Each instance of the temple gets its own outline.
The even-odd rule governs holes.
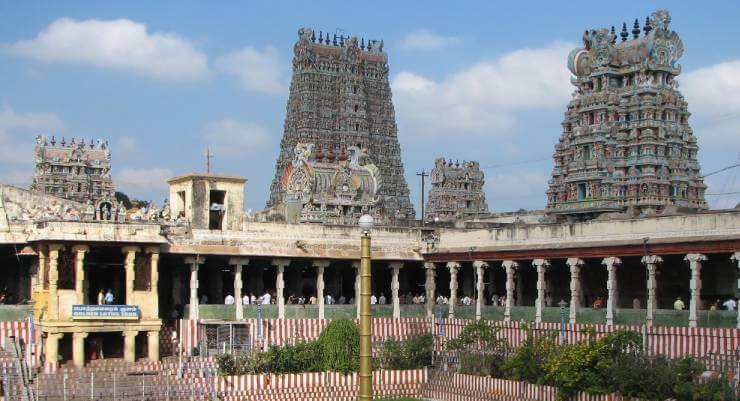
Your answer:
[[[405,180],[389,80],[388,60],[381,41],[361,39],[327,34],[304,28],[299,30],[299,38],[294,47],[293,72],[280,151],[267,205],[273,215],[292,221],[298,220],[316,222],[356,221],[362,213],[370,213],[383,222],[402,221],[414,218],[415,213],[409,199],[409,190]],[[301,153],[306,153],[305,161],[323,171],[343,171],[335,182],[314,182],[304,175],[305,166],[297,169]],[[373,172],[357,175],[358,161]]]
[[[162,356],[212,356],[234,343],[234,332],[241,332],[247,348],[293,343],[317,336],[327,319],[358,316],[360,230],[356,219],[367,212],[377,219],[371,234],[373,314],[377,319],[376,339],[432,331],[440,346],[459,332],[441,326],[457,319],[483,319],[507,321],[506,332],[523,339],[517,322],[527,321],[545,331],[564,326],[582,336],[582,323],[598,324],[605,332],[642,324],[651,344],[674,341],[652,327],[667,326],[705,327],[691,332],[696,343],[720,343],[720,334],[737,339],[740,319],[737,311],[711,310],[710,305],[740,294],[740,209],[707,210],[686,103],[676,89],[682,45],[676,34],[668,29],[668,13],[654,12],[645,28],[620,42],[610,30],[591,30],[585,36],[585,47],[574,52],[569,60],[577,90],[568,107],[545,211],[559,218],[547,219],[526,215],[487,220],[476,218],[487,211],[480,163],[436,160],[425,224],[406,224],[414,215],[403,173],[382,42],[333,37],[303,29],[295,46],[294,71],[282,144],[267,210],[255,217],[244,211],[246,178],[211,173],[191,173],[169,179],[169,201],[160,209],[152,205],[132,213],[110,199],[109,152],[106,142],[58,145],[40,137],[36,152],[38,168],[32,191],[0,184],[0,288],[13,302],[0,308],[5,313],[19,310],[12,335],[27,342],[27,362],[53,371],[65,363],[82,369],[101,356],[128,361],[147,360],[156,365]],[[678,297],[686,301],[687,310],[672,309]],[[427,224],[435,219],[475,224]],[[101,304],[102,294],[110,293],[113,301]],[[0,339],[11,338],[1,324]],[[197,382],[186,375],[183,386]],[[708,340],[712,326],[720,333]],[[622,218],[593,218],[608,214]],[[316,301],[299,304],[300,297]]]
[[[618,37],[614,28],[587,30],[583,35],[583,47],[575,49],[568,56],[568,67],[573,76],[571,81],[576,88],[566,110],[559,142],[555,145],[554,165],[547,195],[546,212],[567,219],[588,219],[604,214],[635,216],[705,210],[707,206],[704,197],[705,187],[697,159],[698,145],[688,121],[690,115],[686,101],[678,89],[677,77],[682,70],[678,61],[685,49],[677,33],[669,29],[670,17],[667,11],[658,11],[649,16],[641,32],[637,19],[630,34],[625,23]]]
[[[98,140],[96,144],[91,140],[87,145],[83,138],[77,142],[73,138],[68,144],[63,137],[59,143],[53,136],[49,141],[43,134],[36,137],[35,158],[35,172],[31,189],[37,191],[82,203],[90,201],[94,203],[104,199],[112,199],[114,195],[114,188],[110,174],[111,166],[110,150],[106,140]]]
[[[435,160],[435,168],[431,171],[430,178],[432,187],[429,193],[429,198],[426,206],[424,219],[429,222],[452,221],[462,221],[476,218],[480,215],[488,213],[488,207],[486,203],[484,189],[484,175],[477,161],[452,162],[452,160],[446,161],[443,157]]]

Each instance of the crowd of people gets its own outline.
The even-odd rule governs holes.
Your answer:
[[[242,305],[268,305],[276,303],[275,294],[267,290],[263,295],[257,296],[253,293],[246,294],[241,298]],[[314,295],[308,296],[291,294],[286,299],[286,305],[318,305],[318,298]],[[426,296],[422,293],[415,294],[409,293],[399,296],[399,304],[422,305],[426,303]],[[733,311],[737,309],[737,303],[735,299],[729,298],[723,302],[718,299],[709,305],[709,310],[724,310]],[[324,298],[324,305],[332,305],[355,304],[354,297],[346,298],[343,294],[336,299],[331,293],[327,293]],[[106,293],[101,289],[98,295],[98,304],[113,304],[114,297],[110,288]],[[391,302],[382,291],[379,295],[371,294],[371,305],[385,305]],[[508,298],[504,295],[493,294],[488,305],[493,306],[505,306]],[[477,299],[466,294],[457,299],[457,305],[468,306],[476,306]],[[606,307],[606,301],[604,297],[596,296],[591,305],[593,309],[601,309]],[[686,304],[680,296],[672,303],[675,310],[686,310]],[[448,297],[441,294],[434,300],[437,305],[448,305],[450,301]],[[229,293],[224,300],[224,305],[233,305],[236,301],[235,297]],[[632,304],[633,309],[640,309],[641,303],[639,298],[634,298]],[[552,306],[552,298],[546,293],[545,306]],[[200,297],[200,304],[208,304],[208,298],[205,294]],[[3,294],[0,294],[0,303],[2,303]]]

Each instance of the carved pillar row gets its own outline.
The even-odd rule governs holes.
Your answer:
[[[621,259],[617,257],[609,257],[603,259],[602,264],[606,265],[607,273],[607,290],[606,313],[606,325],[614,325],[614,317],[616,309],[617,293],[617,266],[621,265]]]
[[[242,299],[243,279],[243,268],[249,264],[250,260],[247,258],[234,257],[229,259],[229,264],[234,266],[235,273],[233,287],[234,285],[235,311],[235,316],[236,320],[244,320],[244,312]]]
[[[185,259],[185,263],[189,265],[190,269],[190,290],[189,313],[189,319],[199,319],[199,308],[198,289],[199,285],[198,276],[199,265],[204,263],[205,259],[200,256],[190,256]]]
[[[482,308],[484,301],[484,279],[485,269],[488,268],[488,263],[484,261],[473,261],[473,267],[475,268],[477,281],[476,282],[476,288],[477,292],[476,301],[476,320],[480,320],[482,317]]]
[[[684,259],[684,260],[689,262],[691,272],[690,287],[689,318],[689,327],[697,327],[698,315],[698,311],[701,302],[700,300],[702,284],[701,275],[702,262],[707,260],[707,257],[703,254],[687,254]]]
[[[402,262],[393,262],[388,265],[392,270],[391,290],[393,309],[393,318],[400,318],[400,307],[399,290],[400,286],[399,279],[400,269],[404,266]]]
[[[546,280],[545,273],[546,275],[546,268],[551,265],[548,259],[534,259],[532,263],[536,269],[537,275],[537,282],[536,286],[537,292],[537,296],[535,305],[536,309],[535,318],[535,323],[541,323],[545,300]]]
[[[85,304],[85,297],[86,281],[84,265],[84,261],[86,253],[89,252],[89,247],[85,245],[77,245],[72,248],[75,256],[75,303],[79,305]]]
[[[285,269],[290,263],[290,259],[274,259],[271,264],[276,267],[277,271],[276,278],[276,295],[277,299],[276,302],[278,306],[278,319],[285,319],[285,301],[284,294],[285,284],[284,277]]]
[[[448,262],[447,267],[450,272],[450,291],[448,315],[450,319],[455,317],[455,308],[457,301],[457,293],[458,285],[457,274],[461,265],[457,262]]]
[[[435,280],[436,272],[436,267],[435,263],[431,262],[424,262],[425,274],[425,287],[426,297],[425,302],[426,314],[428,318],[433,318],[435,298],[436,286]]]
[[[314,260],[313,264],[316,269],[317,273],[316,280],[317,300],[319,312],[319,319],[325,319],[325,310],[324,287],[325,289],[324,274],[325,269],[330,265],[330,261],[326,260]]]
[[[506,272],[506,301],[504,315],[504,321],[508,322],[511,321],[511,310],[513,303],[513,298],[515,290],[515,276],[518,265],[517,261],[507,260],[503,261],[502,265]]]
[[[647,271],[647,290],[646,313],[646,326],[650,327],[653,326],[654,320],[654,314],[656,307],[656,287],[657,289],[656,275],[658,264],[664,262],[660,256],[652,255],[642,257],[642,263],[645,264]]]
[[[570,258],[565,262],[570,268],[570,283],[571,297],[569,313],[569,323],[573,324],[577,322],[577,312],[580,306],[581,301],[581,277],[580,273],[581,267],[584,263],[583,259],[575,258]]]
[[[45,363],[51,366],[57,367],[59,363],[59,342],[63,335],[63,333],[47,333],[45,348]]]
[[[125,256],[125,304],[131,304],[133,300],[134,285],[135,271],[135,263],[136,253],[140,251],[139,247],[131,246],[127,246],[122,249]]]

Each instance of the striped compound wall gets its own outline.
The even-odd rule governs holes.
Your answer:
[[[330,372],[320,372],[318,373],[309,373],[274,375],[269,374],[222,377],[216,379],[216,390],[223,401],[261,400],[299,400],[322,401],[352,401],[356,400],[359,383],[359,376],[355,373],[345,375],[340,373]],[[375,395],[382,396],[421,396],[422,388],[427,382],[429,377],[427,369],[397,371],[389,370],[373,372],[373,386]]]
[[[479,401],[483,400],[500,401],[557,401],[557,389],[554,387],[538,385],[522,382],[459,374],[435,374],[423,388],[421,396],[440,401]],[[629,401],[633,399],[612,394],[602,395],[592,395],[584,393],[579,393],[573,397],[572,401]]]
[[[565,324],[565,336],[569,344],[588,339],[585,329],[592,329],[598,337],[618,330],[632,330],[643,334],[646,350],[653,354],[662,354],[672,358],[687,356],[702,357],[720,354],[727,354],[740,349],[740,329],[728,328],[649,327],[643,326]],[[456,338],[465,326],[472,321],[464,319],[436,319],[432,320],[423,318],[374,318],[373,323],[373,340],[379,342],[389,339],[403,339],[413,334],[432,333],[436,336],[436,349],[441,350],[447,340]],[[265,349],[272,344],[278,346],[302,340],[315,340],[329,320],[309,319],[262,319],[262,341],[255,344]],[[521,322],[489,321],[490,324],[501,328],[500,335],[507,339],[510,345],[515,347],[521,344],[528,335]],[[197,346],[201,328],[197,320],[182,320],[181,325],[181,336],[184,346],[184,352],[188,353]],[[554,323],[526,324],[534,335],[543,334],[547,332],[560,332],[560,324]],[[248,319],[253,338],[258,339],[257,319]]]

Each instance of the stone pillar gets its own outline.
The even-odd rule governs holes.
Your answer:
[[[656,290],[657,286],[656,279],[657,264],[664,262],[660,256],[652,255],[642,257],[642,263],[646,265],[647,271],[647,290],[646,313],[646,326],[650,327],[653,326],[654,316],[654,312],[656,308]]]
[[[130,304],[133,300],[134,282],[135,272],[134,274],[135,266],[135,261],[136,253],[140,251],[138,247],[132,246],[125,246],[122,250],[125,255],[125,286],[126,290],[125,295],[126,304]]]
[[[353,261],[352,266],[355,271],[355,286],[354,303],[356,307],[356,318],[359,319],[360,317],[360,290],[361,286],[360,265],[360,261]]]
[[[689,317],[689,327],[697,327],[698,315],[698,310],[700,307],[701,302],[700,298],[702,285],[701,276],[702,261],[706,261],[707,257],[703,254],[687,254],[684,259],[684,260],[689,262],[691,271],[690,288]]]
[[[400,270],[403,266],[403,262],[392,262],[388,265],[392,270],[391,290],[393,309],[393,318],[400,318],[400,311],[399,288],[400,288],[399,277]]]
[[[434,310],[433,312],[435,301],[436,284],[435,281],[436,271],[436,267],[435,263],[431,262],[424,262],[425,274],[426,277],[425,284],[426,299],[425,300],[426,314],[428,318],[434,318]]]
[[[511,321],[511,308],[513,304],[513,297],[515,288],[515,284],[514,280],[518,263],[515,261],[507,260],[503,261],[502,265],[506,271],[506,302],[504,314],[504,321],[508,322]]]
[[[75,255],[75,303],[79,305],[85,304],[85,276],[84,261],[86,252],[89,252],[89,247],[85,245],[75,245],[72,249]]]
[[[44,290],[44,276],[45,262],[47,257],[46,254],[47,251],[45,246],[39,245],[36,250],[38,254],[38,267],[37,265],[35,284],[37,285],[33,288],[36,290]]]
[[[313,265],[317,271],[316,284],[317,296],[317,300],[319,311],[319,319],[325,319],[325,310],[324,289],[325,285],[323,276],[325,268],[329,266],[330,261],[326,260],[314,260]]]
[[[46,363],[56,368],[59,364],[59,341],[63,335],[62,333],[47,333],[45,352],[45,359]]]
[[[616,257],[603,258],[602,264],[606,265],[608,275],[607,278],[607,290],[606,313],[606,325],[614,325],[614,316],[616,308],[617,292],[617,266],[622,264],[620,258]]]
[[[484,303],[484,278],[485,270],[489,265],[484,261],[474,261],[473,266],[476,272],[476,289],[477,293],[476,298],[476,320],[480,320],[482,317],[482,307]]]
[[[150,361],[159,361],[160,357],[160,353],[159,346],[160,335],[159,331],[148,331],[147,334],[147,356]]]
[[[457,293],[458,285],[457,274],[461,265],[457,262],[448,262],[447,267],[450,272],[450,294],[449,301],[448,318],[454,318],[455,308],[457,301]]]
[[[199,265],[204,263],[205,259],[199,256],[190,256],[185,258],[185,263],[190,266],[190,291],[189,314],[188,319],[199,319],[199,309],[198,288],[199,284],[198,279],[198,273]]]
[[[546,268],[551,265],[548,259],[534,259],[532,263],[536,269],[537,275],[537,282],[536,286],[537,292],[537,296],[535,304],[536,309],[535,320],[536,323],[541,323],[542,321],[543,310],[545,305],[546,277],[545,278]]]
[[[73,341],[73,363],[76,368],[83,368],[85,364],[84,342],[88,335],[88,333],[76,333],[72,333]]]
[[[568,258],[566,263],[570,268],[571,277],[570,278],[570,286],[571,296],[569,312],[569,323],[574,324],[577,322],[577,312],[580,306],[581,300],[581,280],[580,271],[581,267],[584,263],[583,259],[576,258]]]
[[[284,292],[285,284],[284,275],[285,267],[289,266],[291,260],[287,259],[274,259],[271,264],[276,267],[277,271],[276,278],[276,302],[278,306],[278,315],[279,319],[285,319],[285,301]]]
[[[734,262],[738,263],[736,275],[737,282],[736,297],[735,295],[736,300],[738,300],[738,296],[740,296],[740,252],[736,252],[731,256],[731,260],[736,261]],[[738,313],[737,322],[737,328],[740,328],[740,307],[737,308]]]
[[[63,245],[55,244],[51,244],[49,247],[49,277],[48,309],[48,315],[51,320],[57,320],[59,316],[58,281],[58,265],[59,251],[64,249]],[[58,343],[57,345],[57,357],[58,355]]]
[[[233,284],[234,288],[235,308],[235,320],[243,320],[244,316],[242,298],[242,285],[243,267],[248,265],[250,261],[248,258],[236,257],[229,258],[229,264],[234,266],[234,271],[235,271]]]
[[[159,294],[158,290],[159,282],[159,272],[158,268],[159,258],[159,247],[146,247],[145,252],[149,255],[150,269],[150,280],[149,291],[151,295],[150,301],[156,317],[159,313]]]
[[[135,339],[138,332],[136,331],[123,331],[124,341],[124,361],[129,362],[136,362],[135,343]]]

